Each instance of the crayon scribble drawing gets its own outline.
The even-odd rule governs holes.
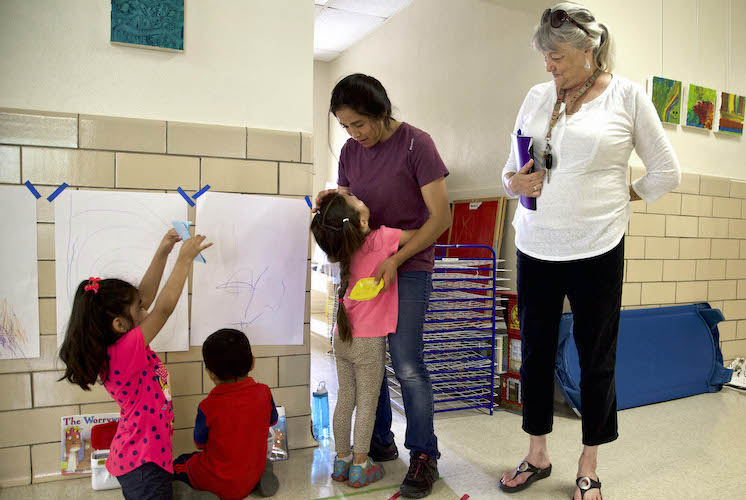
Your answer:
[[[187,205],[179,194],[77,191],[66,190],[55,201],[55,229],[58,345],[63,340],[76,290],[81,281],[93,277],[122,279],[138,286],[163,237],[172,226],[171,220],[187,220]],[[186,285],[175,310],[164,327],[150,346],[157,352],[188,350],[188,300]],[[180,247],[178,243],[169,257],[161,282],[161,289],[165,284],[176,261]]]
[[[0,234],[7,236],[0,248],[0,359],[22,359],[39,357],[40,353],[39,308],[37,244],[36,200],[25,186],[0,186]]]
[[[253,345],[297,345],[303,343],[306,284],[309,244],[309,209],[303,199],[289,199],[208,192],[201,197],[197,205],[197,231],[208,235],[215,244],[215,250],[205,264],[194,268],[191,335],[191,345],[201,345],[210,334],[221,328],[235,328],[245,333]]]
[[[253,324],[268,312],[275,312],[281,307],[283,299],[287,291],[284,281],[282,281],[282,293],[275,297],[270,297],[262,293],[262,285],[269,282],[269,266],[257,274],[252,268],[244,268],[235,272],[224,282],[219,283],[215,289],[221,292],[239,298],[240,303],[235,312],[240,315],[228,324],[236,328],[247,327]],[[259,304],[260,300],[268,298],[270,303]]]
[[[14,311],[12,305],[8,302],[6,298],[0,298],[0,351],[10,354],[12,357],[17,358],[25,357],[23,352],[22,345],[28,342],[28,338],[26,332],[18,316]]]

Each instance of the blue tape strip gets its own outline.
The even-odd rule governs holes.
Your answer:
[[[47,199],[50,203],[69,185],[63,182]]]
[[[190,235],[189,228],[192,222],[186,221],[172,221],[172,225],[184,242],[185,241],[191,238],[191,233]],[[200,254],[193,260],[197,262],[206,263],[205,258]]]
[[[193,195],[192,194],[192,198],[196,200],[198,198],[208,190],[212,187],[208,184],[201,189]]]
[[[41,198],[41,196],[39,193],[30,181],[26,181],[25,184],[26,186],[35,197],[37,199]]]
[[[195,206],[195,204],[190,198],[183,190],[181,187],[178,187],[177,190],[180,195],[185,199],[190,206]]]

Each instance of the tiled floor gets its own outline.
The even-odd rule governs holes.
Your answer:
[[[686,500],[704,498],[746,499],[746,471],[743,460],[746,447],[746,393],[727,388],[720,392],[624,411],[619,414],[621,439],[601,449],[599,474],[603,483],[604,498],[619,500],[650,500],[655,499]],[[466,494],[472,499],[488,499],[517,498],[529,500],[569,499],[572,494],[576,460],[580,450],[580,420],[565,410],[555,418],[554,432],[550,438],[553,466],[553,477],[536,484],[524,492],[510,497],[497,490],[497,479],[505,469],[515,467],[525,453],[526,439],[520,429],[520,416],[500,411],[493,416],[477,414],[455,414],[436,418],[436,429],[442,454],[439,468],[442,477],[429,498],[433,500],[459,500]],[[366,490],[358,491],[331,481],[330,475],[334,452],[328,447],[293,451],[290,460],[274,464],[282,485],[275,498],[293,500],[353,497],[362,500],[387,500],[396,493],[409,464],[403,459],[385,464],[386,478]],[[43,484],[0,490],[0,499],[122,498],[120,491],[92,492],[88,479]],[[328,382],[332,410],[336,391],[333,358],[327,353],[328,341],[321,336],[312,336],[312,386],[322,379]],[[405,419],[395,413],[394,428],[397,442],[402,453]],[[198,498],[179,487],[175,498]]]

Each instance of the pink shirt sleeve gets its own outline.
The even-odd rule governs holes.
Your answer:
[[[401,238],[402,230],[397,228],[390,228],[386,226],[382,226],[379,228],[384,246],[386,258],[390,257],[397,253],[399,248],[399,243]]]
[[[110,371],[116,370],[123,374],[131,373],[140,370],[148,364],[144,342],[144,336],[139,326],[124,334],[109,350],[110,362]]]

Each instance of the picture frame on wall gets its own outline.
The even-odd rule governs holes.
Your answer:
[[[682,81],[656,76],[652,76],[648,79],[647,86],[647,91],[651,98],[662,123],[674,125],[679,125],[681,121],[681,109],[683,86]]]
[[[739,136],[743,135],[745,111],[746,105],[746,97],[735,94],[724,92],[720,92],[720,101],[718,127],[717,132],[730,135]]]
[[[693,84],[689,84],[687,89],[686,112],[685,125],[689,127],[709,130],[713,130],[713,125],[715,121],[715,113],[717,97],[717,91],[713,89]]]
[[[184,51],[184,0],[111,0],[111,31],[110,40],[112,44],[126,46],[157,50],[176,52],[180,53]]]

